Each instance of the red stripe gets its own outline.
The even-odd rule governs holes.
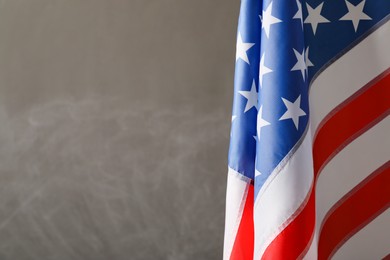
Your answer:
[[[315,179],[317,179],[321,170],[327,163],[332,158],[345,146],[367,130],[389,112],[390,101],[390,75],[388,70],[385,73],[379,76],[364,87],[360,91],[344,102],[331,112],[329,117],[319,130],[314,141],[313,149],[314,169]],[[281,255],[285,259],[294,259],[304,254],[307,249],[314,231],[314,225],[311,224],[315,222],[315,189],[312,189],[308,202],[303,209],[297,216],[270,244],[267,248],[264,254],[268,259],[280,259]],[[293,243],[298,239],[300,240],[296,247],[291,251],[284,249],[289,243]],[[305,222],[309,224],[305,225]]]
[[[230,258],[232,260],[253,260],[254,242],[254,227],[253,216],[254,194],[254,189],[253,185],[249,185],[249,188],[242,216],[238,230],[235,240]]]
[[[390,191],[389,187],[390,179],[390,161],[377,170],[345,196],[333,207],[332,212],[327,218],[323,226],[319,240],[319,260],[329,259],[348,239],[372,220],[389,207],[390,201]]]
[[[317,176],[331,158],[364,131],[368,130],[368,126],[372,126],[378,119],[387,114],[390,107],[390,76],[389,71],[385,71],[387,75],[382,74],[368,84],[356,95],[352,96],[352,99],[346,101],[331,112],[331,116],[319,130],[315,139],[313,149],[314,167],[314,171]]]

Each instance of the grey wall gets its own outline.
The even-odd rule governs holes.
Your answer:
[[[118,259],[221,259],[222,254],[228,143],[233,80],[235,40],[239,1],[232,0],[0,0],[0,260],[55,259],[113,260]]]

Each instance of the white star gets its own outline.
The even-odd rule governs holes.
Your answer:
[[[349,12],[338,20],[347,21],[352,21],[355,31],[356,32],[360,21],[363,20],[372,20],[372,18],[370,17],[365,13],[363,11],[365,3],[365,0],[364,0],[355,6],[354,5],[347,1],[346,2],[347,7]]]
[[[270,27],[273,23],[274,24],[282,22],[281,20],[273,16],[272,17],[271,11],[272,13],[272,1],[264,12],[264,10],[263,9],[262,22],[262,29],[263,27],[267,38],[269,38]]]
[[[303,22],[302,7],[301,3],[298,1],[300,0],[296,0],[297,5],[298,9],[297,13],[294,15],[293,19],[300,19],[302,28],[303,30]]]
[[[272,70],[264,65],[264,63],[265,57],[264,59],[265,54],[263,52],[263,54],[260,61],[259,72],[259,77],[260,87],[262,87],[263,76],[268,73],[272,72]]]
[[[260,173],[256,168],[255,173],[255,177],[260,176],[261,175],[261,171]]]
[[[282,116],[279,120],[281,120],[292,119],[297,130],[298,130],[299,121],[299,117],[307,115],[306,114],[300,107],[301,100],[301,96],[299,96],[293,103],[283,98],[282,99],[287,109],[287,110]]]
[[[247,55],[247,51],[252,47],[253,47],[254,43],[244,43],[242,40],[242,38],[240,32],[237,39],[236,60],[241,59],[247,63],[249,64],[250,63]]]
[[[235,115],[233,115],[231,121],[232,122],[238,117]]]
[[[309,46],[308,46],[305,51],[305,57],[306,65],[307,67],[311,67],[315,65],[309,60]]]
[[[255,80],[254,82],[253,80],[252,86],[250,91],[238,91],[239,93],[247,99],[246,107],[245,108],[244,113],[251,109],[253,107],[255,107],[257,110],[258,93],[256,90]]]
[[[264,119],[262,113],[262,107],[263,109],[262,105],[259,109],[259,111],[257,117],[257,137],[260,142],[261,133],[261,129],[265,126],[270,125],[270,123]]]
[[[320,14],[321,13],[324,2],[323,2],[314,9],[308,4],[306,3],[307,8],[308,12],[308,15],[304,21],[305,24],[311,24],[313,31],[314,35],[316,32],[316,31],[318,24],[323,23],[327,23],[331,22]]]
[[[307,68],[305,60],[305,50],[302,51],[302,54],[301,54],[297,51],[294,48],[293,50],[297,59],[297,62],[291,70],[292,71],[300,70],[302,74],[303,79],[305,82],[305,77]]]

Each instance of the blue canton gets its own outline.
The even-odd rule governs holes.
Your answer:
[[[327,1],[309,0],[305,1],[267,0],[242,0],[237,37],[236,69],[235,73],[231,136],[229,155],[229,167],[252,180],[255,187],[255,199],[268,178],[278,167],[282,167],[284,161],[299,143],[307,128],[310,116],[308,96],[311,81],[321,70],[358,42],[378,24],[388,20],[386,16],[390,11],[390,1],[374,0],[339,0]]]

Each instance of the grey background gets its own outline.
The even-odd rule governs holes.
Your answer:
[[[239,10],[239,1],[202,0],[0,0],[0,260],[61,259],[221,259],[222,255],[228,142],[230,123],[237,18]]]

